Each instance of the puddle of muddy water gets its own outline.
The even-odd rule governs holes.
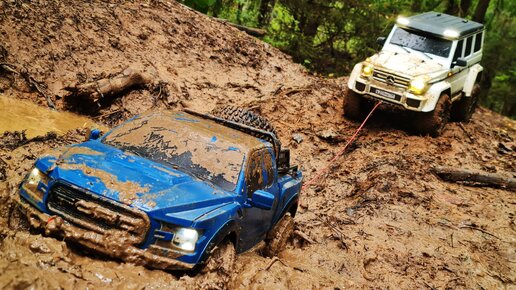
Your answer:
[[[26,134],[28,138],[45,135],[48,132],[53,131],[59,134],[63,134],[69,130],[82,127],[93,127],[105,130],[105,127],[97,124],[92,120],[86,117],[67,112],[61,112],[42,107],[25,100],[15,99],[0,95],[0,134],[6,131],[17,131],[26,130]]]

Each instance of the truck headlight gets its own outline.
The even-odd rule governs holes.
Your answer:
[[[369,63],[364,63],[362,67],[361,75],[366,78],[370,77],[373,73],[373,69],[374,69],[373,65]]]
[[[424,93],[428,87],[428,80],[429,80],[427,76],[418,76],[411,80],[409,86],[409,91],[410,91],[415,94],[419,95]]]
[[[195,250],[195,246],[199,236],[197,230],[190,228],[179,228],[176,232],[173,239],[172,244],[179,249],[185,251],[189,252],[193,252]]]
[[[29,175],[22,185],[27,192],[32,195],[36,198],[41,199],[43,198],[44,193],[37,189],[40,182],[44,183],[46,186],[48,183],[48,179],[47,175],[42,172],[37,168],[34,168],[30,173]]]

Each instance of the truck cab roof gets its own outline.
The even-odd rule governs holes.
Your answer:
[[[484,29],[484,25],[480,23],[462,18],[442,13],[434,12],[428,12],[409,17],[400,17],[397,22],[398,26],[409,29],[423,31],[431,34],[435,36],[451,39],[459,39]]]

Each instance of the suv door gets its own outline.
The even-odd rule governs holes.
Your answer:
[[[464,82],[466,75],[466,67],[463,67],[454,65],[457,59],[462,58],[464,51],[464,47],[466,43],[466,39],[460,39],[457,44],[452,61],[452,66],[451,70],[452,76],[448,78],[448,82],[450,83],[451,91],[450,99],[459,91],[462,90],[462,86]]]
[[[247,207],[244,208],[243,213],[242,227],[240,237],[240,244],[241,250],[246,250],[250,248],[260,241],[264,239],[271,226],[273,218],[278,206],[279,188],[277,181],[277,172],[273,154],[271,147],[255,151],[251,154],[246,167],[246,187],[245,198],[247,198]],[[275,195],[275,201],[271,210],[266,210],[250,206],[249,201],[256,190],[263,190]]]

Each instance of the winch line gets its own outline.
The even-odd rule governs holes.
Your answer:
[[[370,117],[377,108],[382,102],[383,101],[379,101],[372,109],[352,136],[341,150],[329,161],[325,167],[316,172],[316,175],[307,182],[303,184],[302,189],[303,190],[316,183],[316,182],[322,175],[326,173],[333,164],[340,156],[344,154],[344,153],[348,147],[356,138]]]

